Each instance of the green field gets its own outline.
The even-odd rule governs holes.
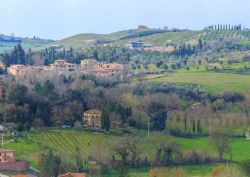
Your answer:
[[[186,69],[182,69],[168,75],[155,75],[147,77],[147,82],[154,83],[168,83],[193,86],[204,89],[209,92],[214,93],[218,93],[225,91],[238,91],[243,92],[247,91],[250,85],[250,75],[244,75],[228,73],[222,73],[207,71],[205,69],[201,69],[197,70],[196,69],[192,69],[188,72]]]
[[[219,164],[208,164],[204,165],[200,165],[184,166],[179,166],[176,168],[183,168],[189,176],[205,176],[209,174],[215,167],[219,166]],[[149,173],[150,169],[148,168],[142,168],[138,169],[130,169],[128,172],[129,177],[149,177]],[[116,177],[119,175],[119,171],[115,170],[112,170],[104,175],[104,177]],[[169,170],[170,170],[176,167],[171,167],[173,168],[169,168]]]
[[[12,149],[16,151],[18,159],[23,160],[27,160],[31,162],[32,166],[38,167],[37,161],[38,161],[39,154],[43,152],[49,148],[53,150],[62,156],[64,160],[71,161],[72,162],[73,157],[76,147],[79,147],[82,155],[85,157],[90,154],[93,153],[92,149],[100,149],[105,152],[105,148],[109,149],[120,140],[123,136],[112,134],[108,135],[84,132],[79,132],[71,130],[45,130],[41,131],[35,131],[28,133],[25,137],[19,138],[17,142],[13,141],[6,144],[6,148]],[[199,150],[210,153],[216,155],[215,151],[209,143],[207,138],[194,138],[190,139],[173,137],[164,135],[164,133],[151,133],[148,137],[146,132],[142,131],[135,131],[129,136],[133,137],[137,137],[139,141],[140,147],[143,153],[148,154],[150,158],[154,158],[156,146],[161,142],[178,142],[183,150],[184,151],[194,150]],[[232,146],[233,160],[238,161],[250,159],[250,155],[249,151],[250,147],[250,141],[243,139],[234,139]],[[190,166],[184,167],[190,175],[195,174],[195,175],[201,173],[201,174],[208,173],[215,165],[203,165],[204,169],[198,166]],[[147,175],[149,169],[136,169],[131,171],[131,175],[135,174],[140,173]],[[117,173],[117,171],[112,171],[109,173],[113,174]]]
[[[146,44],[150,44],[156,46],[163,46],[168,42],[172,42],[176,44],[181,44],[184,42],[192,44],[197,43],[197,41],[200,37],[204,41],[211,41],[216,40],[220,38],[225,38],[225,39],[233,37],[235,41],[241,43],[242,41],[246,41],[250,40],[250,31],[234,31],[230,30],[214,31],[201,31],[187,31],[171,32],[167,32],[139,37],[140,41]],[[74,48],[79,49],[94,46],[95,41],[110,41],[109,45],[110,44],[118,46],[124,46],[132,41],[136,41],[138,38],[130,38],[126,39],[125,37],[129,35],[137,33],[137,29],[132,29],[128,30],[120,31],[114,33],[108,34],[100,34],[88,33],[75,35],[61,40],[45,46],[56,45],[61,45],[67,48],[73,47]],[[44,48],[46,46],[37,48],[38,49]]]

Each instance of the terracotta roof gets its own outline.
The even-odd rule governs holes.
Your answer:
[[[102,112],[96,109],[91,109],[93,110],[89,110],[83,113],[92,114],[101,114]]]
[[[25,175],[16,175],[14,176],[10,176],[13,177],[28,177]]]
[[[9,152],[13,152],[15,151],[7,149],[1,148],[0,149],[0,153]]]
[[[58,177],[86,177],[85,173],[69,173],[71,172],[68,173],[59,175]]]

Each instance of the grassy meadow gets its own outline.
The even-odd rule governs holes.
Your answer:
[[[157,84],[158,83],[162,84],[167,83],[192,86],[200,88],[205,90],[211,93],[220,93],[224,91],[234,91],[245,92],[249,89],[250,83],[250,75],[239,74],[227,73],[223,73],[208,71],[203,67],[202,66],[199,70],[192,68],[188,71],[185,69],[181,69],[167,75],[166,74],[154,75],[150,75],[146,77],[146,82],[153,83]]]
[[[178,168],[183,168],[190,177],[193,176],[197,177],[200,176],[205,176],[211,173],[212,170],[218,166],[220,165],[218,164],[205,164],[207,165],[203,165],[181,166],[176,167]],[[130,169],[128,172],[128,176],[131,177],[149,177],[150,168],[140,168],[138,169]],[[113,170],[109,172],[105,174],[104,173],[104,177],[116,177],[119,175],[119,171],[115,170]],[[176,168],[174,167],[170,168],[167,168],[167,170],[171,171],[171,169]]]
[[[123,136],[115,133],[112,133],[108,135],[95,133],[81,132],[70,130],[41,130],[39,131],[33,131],[25,136],[17,139],[17,141],[8,141],[4,147],[15,150],[18,159],[23,160],[28,160],[33,167],[38,167],[38,158],[40,154],[48,149],[51,149],[55,152],[61,155],[63,159],[69,162],[73,162],[76,147],[79,147],[83,158],[91,154],[100,152],[100,148],[104,152],[112,151],[112,146],[119,142]],[[215,151],[208,141],[208,138],[192,138],[192,139],[167,136],[163,133],[152,132],[148,137],[146,131],[136,131],[136,130],[128,136],[137,138],[139,147],[144,154],[148,154],[152,160],[155,156],[155,150],[158,144],[162,142],[171,142],[173,141],[179,143],[181,148],[185,152],[190,151],[195,149],[216,155]],[[234,161],[242,161],[240,160],[250,159],[249,148],[250,150],[250,141],[243,138],[237,138],[232,141],[232,157]],[[189,175],[194,176],[201,175],[209,173],[217,164],[211,164],[209,165],[187,166],[182,167],[187,171]],[[149,169],[145,169],[135,169],[129,170],[131,177],[141,174],[140,176],[147,176]],[[117,171],[114,170],[107,174],[107,176],[116,176]]]

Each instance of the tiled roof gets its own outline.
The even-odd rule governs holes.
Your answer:
[[[15,151],[7,149],[1,148],[0,149],[0,153],[9,152],[13,152]]]
[[[91,109],[93,110],[89,110],[83,113],[90,114],[101,114],[102,112],[96,109]]]

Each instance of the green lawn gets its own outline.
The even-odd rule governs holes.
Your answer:
[[[209,174],[215,167],[219,166],[219,164],[208,164],[204,165],[200,165],[184,166],[179,166],[176,168],[183,168],[189,176],[205,176]],[[128,170],[128,173],[129,177],[149,177],[149,173],[150,169],[148,168],[141,168],[139,169],[132,169]],[[116,177],[119,175],[119,171],[115,170],[113,170],[109,172],[105,174],[104,173],[104,177]],[[171,167],[170,170],[176,167]]]
[[[184,70],[186,69],[181,69],[176,72],[169,75],[159,75],[153,76],[146,78],[147,82],[154,83],[168,83],[184,85],[189,85],[205,89],[209,92],[214,93],[222,92],[227,90],[230,91],[236,91],[245,92],[248,88],[250,85],[250,75],[245,75],[226,73],[218,73],[204,70],[204,69],[197,70],[195,69],[191,69],[190,71]]]

